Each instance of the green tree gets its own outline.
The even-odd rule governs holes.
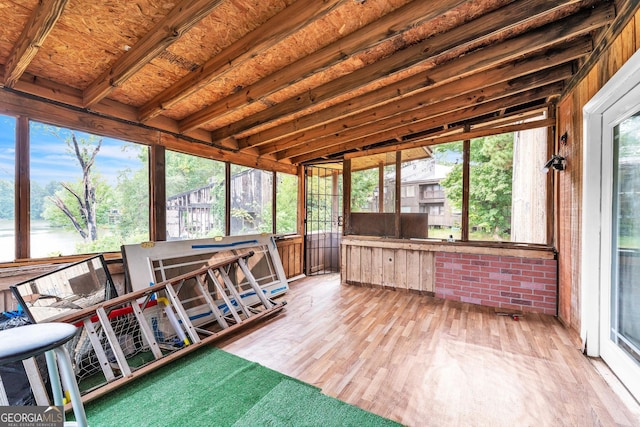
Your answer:
[[[77,199],[76,195],[82,193],[83,189],[83,181],[79,179],[71,183],[58,183],[58,189],[52,196],[46,196],[43,207],[42,216],[48,223],[55,227],[60,227],[66,229],[74,229],[78,232],[78,226],[83,230],[85,234],[80,233],[85,241],[97,241],[97,229],[95,239],[91,239],[87,231],[85,220],[83,218],[82,208]],[[113,205],[114,201],[113,190],[106,181],[98,174],[94,173],[92,179],[94,191],[94,218],[96,228],[100,225],[108,223],[109,207]],[[62,210],[57,203],[62,203],[68,210]],[[75,219],[79,219],[77,224],[70,220],[70,216]]]
[[[372,201],[373,193],[379,184],[379,168],[373,168],[371,169],[362,170],[352,172],[351,177],[351,212],[358,212],[367,211]]]
[[[278,173],[277,176],[276,212],[276,232],[281,233],[289,233],[297,231],[297,214],[298,192],[298,180],[296,175],[282,174]]]
[[[494,239],[502,239],[509,235],[511,224],[512,186],[513,158],[513,133],[506,133],[471,140],[470,165],[469,213],[469,223],[471,227],[486,233],[492,234]],[[451,170],[441,184],[451,205],[460,211],[462,207],[462,163],[453,164]],[[451,152],[461,153],[462,149],[462,142],[433,147],[434,152],[440,163],[446,163],[447,158]]]
[[[123,242],[131,242],[131,237],[137,236],[133,241],[141,241],[148,240],[149,236],[149,194],[148,185],[140,185],[148,183],[148,162],[143,162],[144,167],[134,170],[128,168],[119,172],[115,194],[115,210],[112,214],[112,221],[117,224],[116,231],[122,238]],[[147,152],[146,147],[142,147],[140,157],[145,158]]]

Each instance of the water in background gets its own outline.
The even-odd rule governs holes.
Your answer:
[[[68,255],[76,253],[76,243],[82,243],[82,239],[77,232],[50,227],[46,221],[38,220],[36,221],[31,221],[31,258],[38,258],[61,255]],[[0,220],[0,262],[13,261],[15,252],[15,233],[13,220]]]

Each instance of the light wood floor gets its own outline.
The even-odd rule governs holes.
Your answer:
[[[340,285],[337,274],[310,278],[292,283],[284,312],[252,329],[218,343],[225,350],[321,388],[324,393],[409,426],[639,426],[640,421],[607,385],[556,318],[529,314],[517,321],[498,315],[492,309],[395,291]]]

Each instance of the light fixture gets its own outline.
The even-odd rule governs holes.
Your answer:
[[[547,173],[551,167],[555,170],[561,171],[565,169],[565,157],[564,157],[554,154],[545,164],[542,169],[542,172]]]

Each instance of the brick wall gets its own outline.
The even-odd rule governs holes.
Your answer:
[[[534,259],[514,257],[438,252],[435,255],[435,293],[437,297],[499,308],[512,311],[526,311],[556,315],[557,285],[557,260]]]

